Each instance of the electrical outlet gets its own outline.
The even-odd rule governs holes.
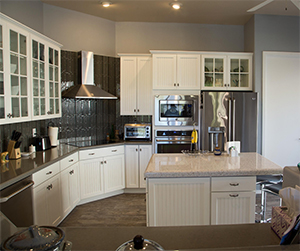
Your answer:
[[[36,128],[33,128],[32,131],[32,137],[36,137]]]

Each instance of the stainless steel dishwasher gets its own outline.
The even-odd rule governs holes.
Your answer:
[[[31,176],[26,178],[0,191],[0,211],[17,227],[27,227],[33,224],[33,216],[32,193],[32,187],[34,183]]]

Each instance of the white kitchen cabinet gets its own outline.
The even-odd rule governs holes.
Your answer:
[[[210,225],[210,177],[207,178],[155,178],[147,179],[147,226],[173,226],[196,225]]]
[[[256,194],[255,192],[256,176],[251,176],[249,177],[212,177],[211,210],[211,224],[234,224],[255,223],[255,198]]]
[[[32,115],[33,119],[53,118],[61,116],[61,108],[60,65],[60,47],[55,44],[51,43],[45,39],[41,38],[37,36],[31,35],[32,57],[32,70],[31,74],[32,80]]]
[[[59,161],[46,168],[34,174],[33,175],[33,180],[35,183],[33,189],[33,200],[34,220],[34,224],[39,225],[48,225],[57,226],[62,218],[61,197],[61,184],[60,180],[59,167]]]
[[[123,56],[121,54],[121,68],[120,75],[121,73],[120,96],[121,94],[120,103],[120,115],[152,115],[152,106],[153,102],[152,91],[152,60],[150,55],[145,55],[135,56],[131,55]]]
[[[61,116],[60,76],[60,49],[61,45],[41,34],[1,13],[0,14],[0,85],[0,123],[2,124],[29,121],[32,120],[59,117]],[[53,65],[49,64],[47,60],[51,58],[49,48],[54,49],[54,61]],[[50,97],[52,87],[54,89],[53,93],[54,97]],[[54,80],[49,80],[53,68],[52,76]],[[47,113],[47,110],[51,112],[51,106],[54,113]]]
[[[83,150],[79,152],[80,164],[80,176],[81,200],[85,199],[89,199],[100,195],[122,189],[125,187],[124,162],[124,146],[114,146],[116,147],[97,148],[93,149]]]
[[[104,190],[107,194],[107,192],[111,192],[125,188],[125,177],[124,170],[125,172],[124,165],[124,154],[120,155],[112,156],[108,156],[104,157],[104,162],[103,160],[104,166]]]
[[[78,203],[80,200],[80,191],[79,176],[79,172],[78,153],[74,153],[60,161],[61,174],[61,194],[63,218],[69,214],[74,208]]]
[[[252,53],[213,53],[209,54],[201,54],[201,84],[202,82],[201,90],[233,90],[252,90]]]
[[[126,175],[126,188],[146,188],[146,182],[144,178],[144,173],[147,167],[149,161],[152,155],[152,145],[126,145],[125,148],[125,153],[126,159],[125,163]]]
[[[156,53],[155,51],[151,51],[153,54],[153,89],[161,89],[168,90],[166,89],[193,90],[200,90],[200,54],[193,53],[189,54],[185,53],[186,54]]]

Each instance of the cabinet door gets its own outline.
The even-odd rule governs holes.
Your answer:
[[[104,193],[103,174],[103,158],[97,158],[93,159],[80,161],[80,188],[81,199],[89,198]]]
[[[147,204],[148,209],[147,214],[148,226],[172,226],[195,225],[209,225],[210,221],[210,178],[165,178],[167,179],[159,178],[158,179],[153,178],[148,179],[147,190],[148,191]]]
[[[123,115],[136,115],[137,107],[136,101],[137,85],[137,61],[136,57],[121,57],[121,69],[120,76],[121,74],[120,95],[121,95],[120,102],[120,114]]]
[[[5,52],[4,51],[4,42],[3,31],[5,28],[5,24],[0,19],[0,123],[4,122],[6,119],[7,101],[6,88],[4,88],[6,83],[6,79],[5,78],[6,74],[4,68],[5,63],[4,56]]]
[[[211,224],[234,224],[251,223],[255,223],[255,190],[250,192],[220,192],[216,193],[216,192],[212,193],[211,210]]]
[[[200,89],[200,55],[192,54],[180,54],[178,55],[177,56],[177,88],[180,89]]]
[[[228,57],[229,73],[229,79],[228,83],[231,90],[252,90],[252,56],[233,55]]]
[[[76,206],[80,199],[79,190],[79,165],[80,164],[76,163],[61,172],[61,185],[62,205],[63,217],[64,217]]]
[[[110,192],[118,190],[125,188],[124,164],[124,155],[116,155],[118,156],[105,157],[104,160],[104,177],[105,193]]]
[[[153,107],[152,83],[152,62],[151,57],[137,57],[137,111],[137,115],[152,115]]]
[[[41,225],[48,225],[57,226],[62,218],[61,199],[60,175],[55,175],[55,176],[38,186],[33,189],[33,196],[34,218],[34,224]]]
[[[152,145],[140,145],[139,150],[139,187],[142,188],[146,188],[146,181],[144,178],[144,173],[151,158],[152,154]]]
[[[173,89],[177,86],[176,75],[176,55],[174,54],[154,54],[153,57],[153,89]]]
[[[138,188],[139,186],[139,150],[138,145],[126,145],[125,148],[126,153],[125,154],[125,160],[126,178],[126,188]]]
[[[226,72],[226,56],[222,55],[202,55],[201,65],[202,69],[202,76],[201,80],[202,84],[202,88],[203,90],[207,89],[218,90],[226,90],[227,85]]]

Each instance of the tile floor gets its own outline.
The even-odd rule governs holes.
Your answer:
[[[145,194],[121,194],[113,197],[77,206],[64,220],[59,226],[62,227],[73,227],[84,226],[93,227],[130,226],[146,226],[146,207]],[[271,214],[272,206],[279,206],[280,201],[278,196],[267,194],[267,211],[266,218],[270,218]],[[260,205],[260,195],[257,195],[256,202],[256,211],[259,211]],[[260,216],[256,214],[256,220],[260,220]]]

